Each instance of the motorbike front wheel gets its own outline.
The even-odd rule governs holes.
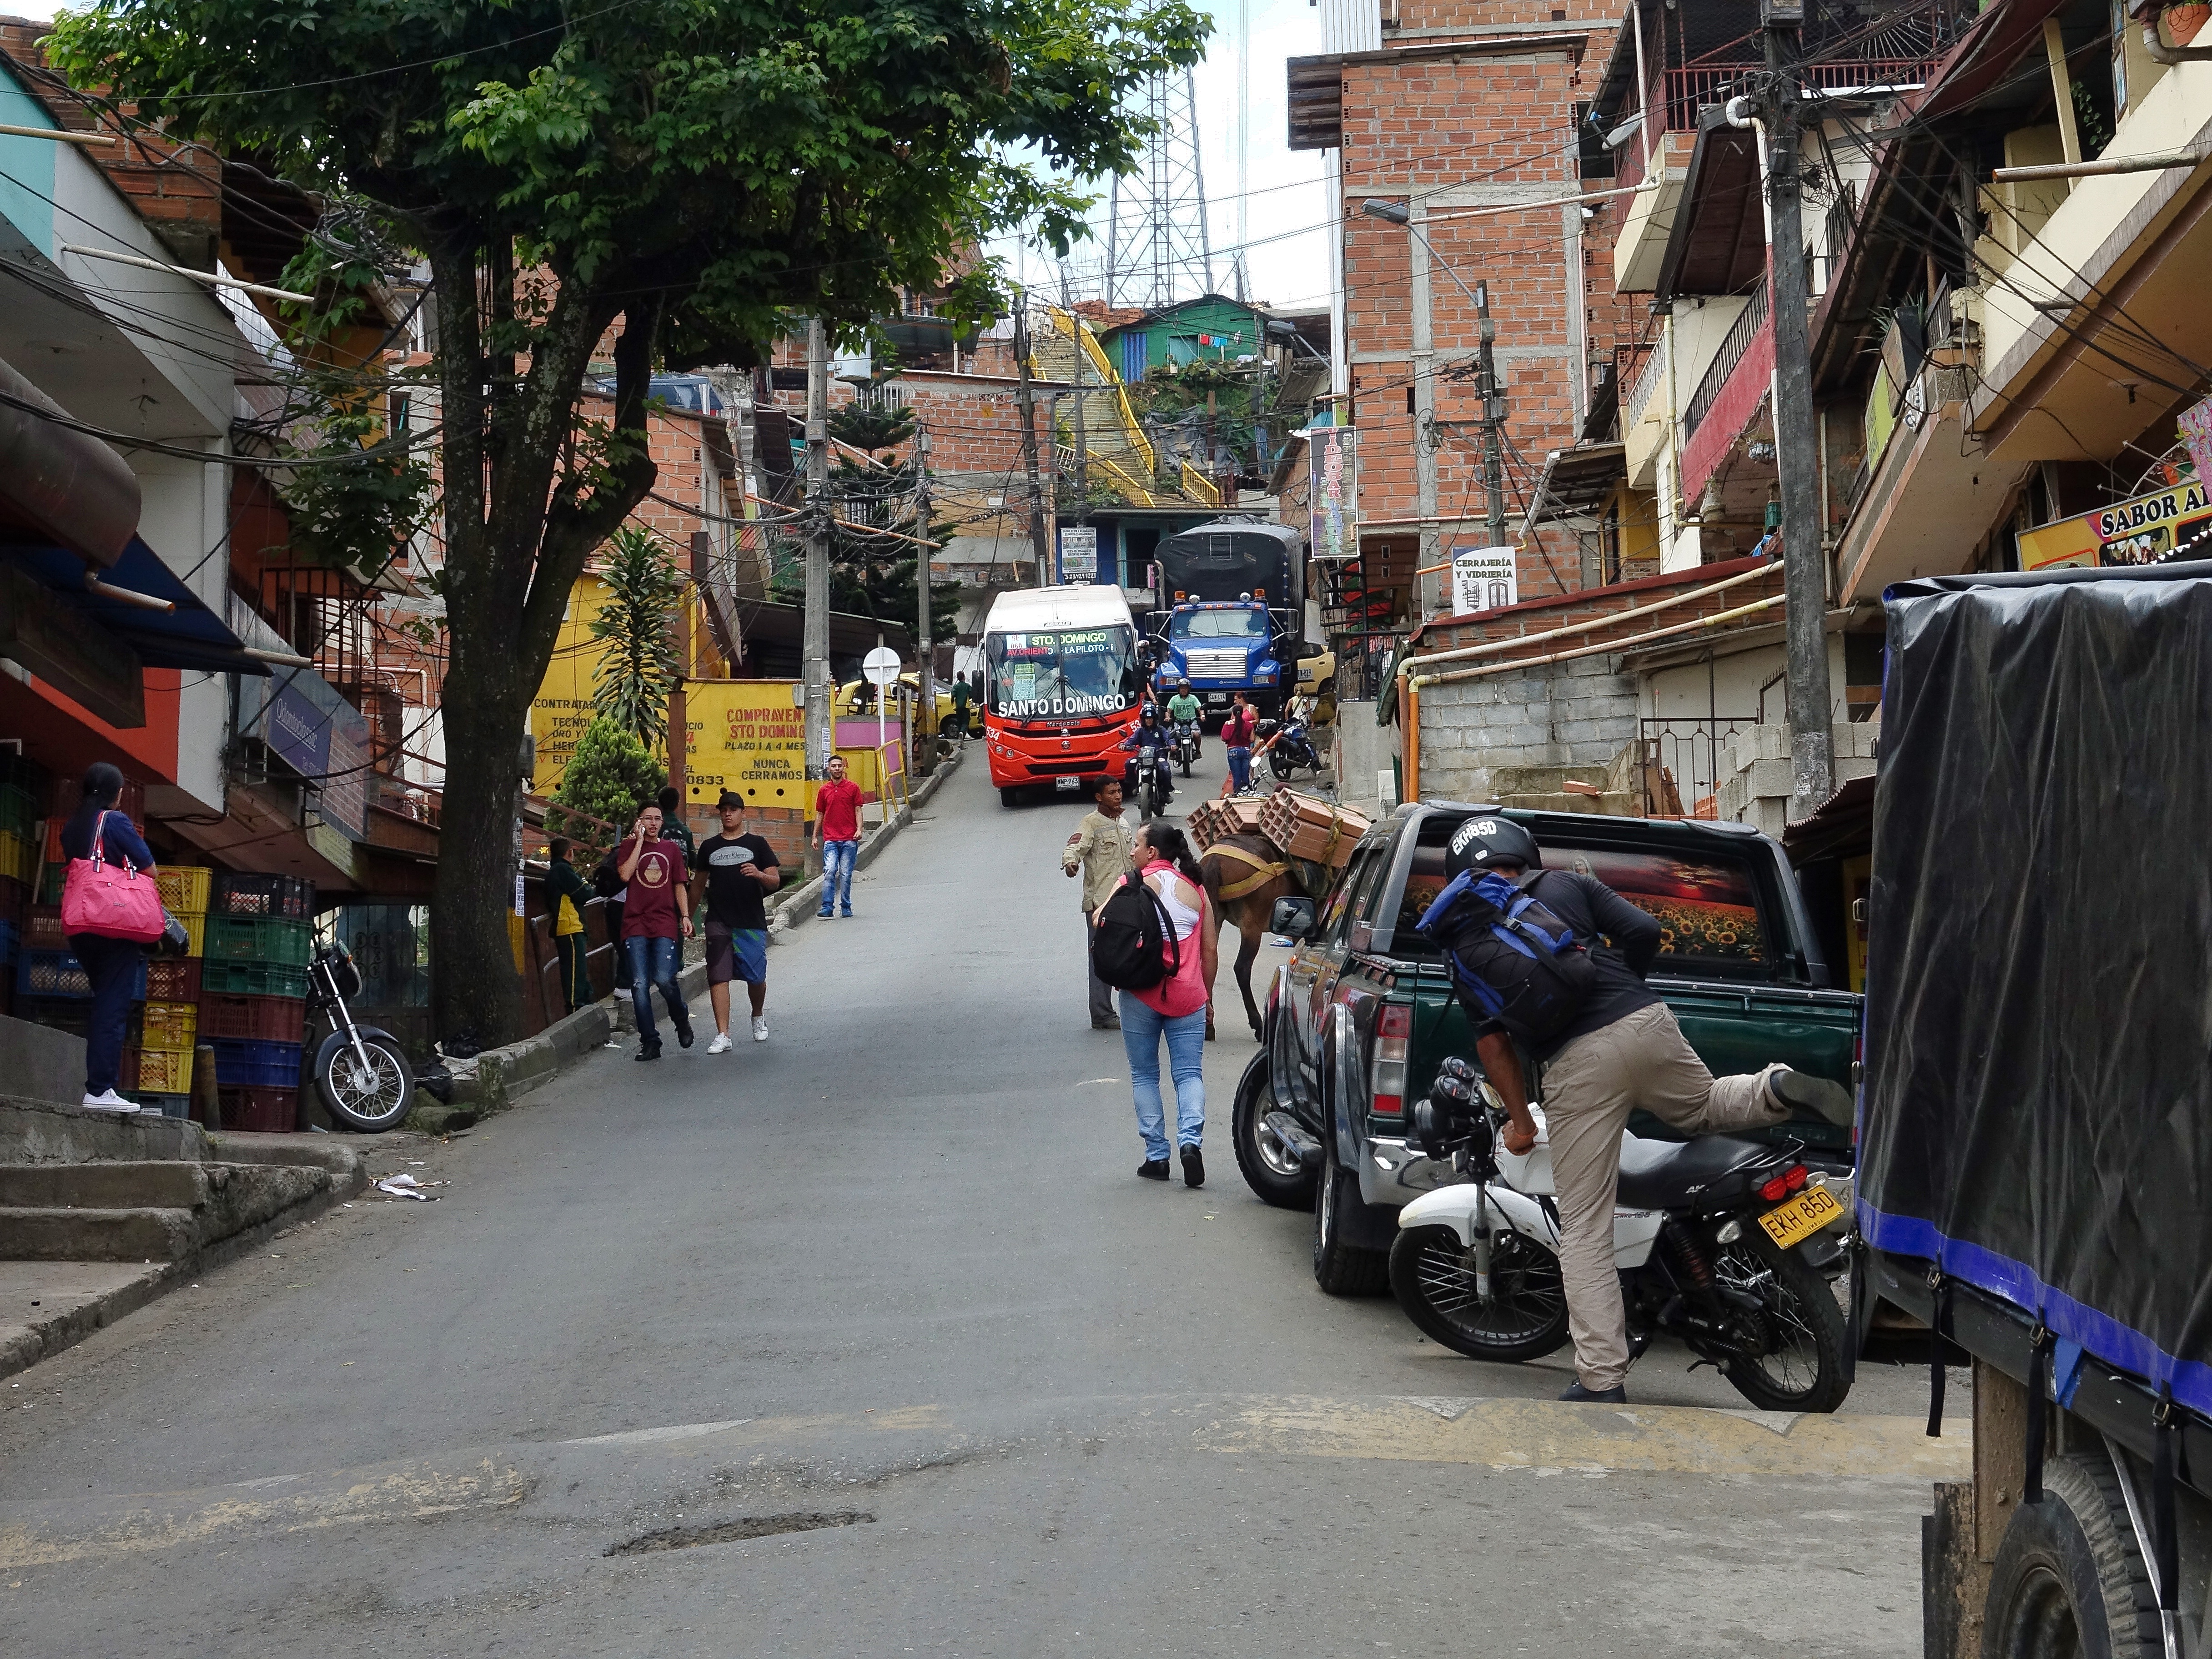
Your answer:
[[[1408,1317],[1431,1339],[1469,1358],[1502,1363],[1522,1363],[1554,1352],[1571,1337],[1560,1264],[1550,1251],[1520,1233],[1501,1230],[1494,1233],[1487,1302],[1480,1292],[1471,1251],[1448,1226],[1402,1229],[1389,1255],[1391,1290]]]
[[[1287,782],[1292,777],[1296,766],[1290,757],[1278,750],[1269,750],[1268,756],[1270,767],[1278,781]]]
[[[1733,1243],[1719,1248],[1711,1263],[1715,1278],[1723,1286],[1755,1297],[1761,1305],[1757,1315],[1738,1314],[1735,1328],[1751,1340],[1722,1360],[1722,1369],[1740,1394],[1759,1409],[1800,1413],[1829,1413],[1839,1408],[1850,1387],[1844,1363],[1845,1329],[1841,1310],[1828,1284],[1796,1249],[1781,1249],[1753,1224]]]
[[[380,1133],[404,1121],[411,1109],[414,1085],[411,1064],[393,1039],[382,1032],[360,1029],[361,1055],[342,1030],[330,1033],[317,1053],[314,1074],[319,1090],[331,1115],[347,1127],[362,1133]]]

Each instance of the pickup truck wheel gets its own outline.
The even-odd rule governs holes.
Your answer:
[[[1997,1547],[1984,1613],[1982,1659],[2150,1659],[2163,1650],[2153,1590],[2114,1471],[2105,1460],[2061,1455],[2045,1463],[2043,1503],[2016,1506]]]
[[[1849,1392],[1850,1378],[1844,1363],[1844,1327],[1841,1310],[1827,1282],[1796,1249],[1781,1249],[1754,1225],[1716,1254],[1711,1267],[1720,1283],[1757,1297],[1762,1307],[1758,1317],[1768,1339],[1766,1352],[1734,1354],[1722,1361],[1722,1370],[1741,1395],[1759,1409],[1800,1413],[1835,1412]]]
[[[1562,1273],[1556,1255],[1534,1241],[1511,1231],[1495,1233],[1487,1303],[1480,1295],[1471,1254],[1449,1227],[1432,1226],[1402,1230],[1389,1255],[1390,1286],[1404,1312],[1432,1340],[1472,1358],[1516,1364],[1550,1355],[1568,1341],[1570,1331]]]
[[[1385,1252],[1353,1247],[1343,1240],[1342,1219],[1348,1207],[1363,1202],[1355,1175],[1338,1166],[1331,1146],[1316,1184],[1313,1265],[1317,1285],[1327,1294],[1344,1297],[1379,1295],[1389,1288],[1389,1255]]]
[[[1252,1191],[1268,1205],[1288,1209],[1310,1210],[1315,1205],[1316,1177],[1305,1169],[1294,1151],[1283,1146],[1266,1128],[1264,1117],[1274,1106],[1269,1059],[1264,1051],[1253,1058],[1241,1078],[1236,1095],[1232,1117],[1232,1143],[1239,1168]]]

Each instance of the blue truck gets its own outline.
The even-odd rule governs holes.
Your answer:
[[[1243,691],[1263,716],[1279,715],[1296,682],[1298,661],[1320,647],[1303,645],[1303,537],[1290,526],[1253,520],[1222,520],[1161,539],[1153,556],[1156,565],[1155,686],[1165,697],[1186,678],[1205,708],[1206,723],[1217,726],[1236,692]]]

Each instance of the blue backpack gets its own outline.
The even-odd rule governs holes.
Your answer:
[[[1542,1043],[1565,1029],[1579,1011],[1595,979],[1596,967],[1587,947],[1547,907],[1500,874],[1474,868],[1456,875],[1424,911],[1414,930],[1443,950],[1452,969],[1455,990],[1471,1017],[1480,1023],[1496,1021],[1522,1042]]]

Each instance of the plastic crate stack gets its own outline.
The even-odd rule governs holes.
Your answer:
[[[214,872],[207,868],[166,865],[157,867],[156,878],[165,908],[187,927],[193,954],[185,957],[154,957],[149,959],[141,1040],[134,1073],[126,1055],[124,1091],[142,1104],[173,1116],[188,1116],[199,1016],[200,947]]]
[[[216,878],[206,924],[201,974],[198,1036],[213,1046],[224,1128],[287,1132],[296,1127],[308,974],[313,945],[314,885],[302,878],[224,872]]]

